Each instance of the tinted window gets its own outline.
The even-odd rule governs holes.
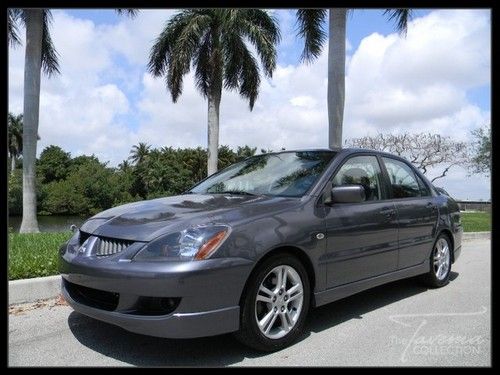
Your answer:
[[[420,187],[413,171],[406,163],[390,158],[382,157],[383,160],[388,173],[391,185],[393,198],[398,198],[417,197],[421,196]]]
[[[420,189],[420,195],[423,196],[429,196],[431,195],[430,191],[427,187],[425,183],[421,177],[416,174],[415,174],[417,178]]]
[[[191,193],[203,193],[218,194],[240,192],[255,194],[273,195],[298,197],[303,195],[314,183],[336,153],[328,151],[306,151],[302,152],[289,152],[265,154],[252,157],[229,167],[219,173],[209,177],[198,185],[191,189]]]
[[[333,187],[345,185],[361,185],[364,187],[365,191],[366,200],[380,200],[382,196],[381,191],[381,170],[376,157],[374,156],[357,156],[349,159],[344,163],[333,179]]]

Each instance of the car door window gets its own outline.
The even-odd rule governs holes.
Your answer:
[[[376,157],[374,156],[356,156],[347,160],[336,174],[332,181],[332,187],[348,185],[360,185],[364,188],[367,201],[374,200],[382,200],[381,187],[381,183],[382,179],[381,170]]]
[[[412,169],[406,163],[390,158],[382,157],[385,166],[389,176],[393,198],[421,197],[421,188]]]
[[[431,196],[430,190],[422,179],[421,177],[416,174],[417,180],[418,178],[418,182],[420,189],[420,195],[423,196]]]

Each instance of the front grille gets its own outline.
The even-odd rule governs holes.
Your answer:
[[[98,241],[96,245],[95,255],[100,257],[109,256],[121,252],[134,243],[134,241],[102,237],[99,237]]]
[[[71,297],[73,299],[79,303],[92,307],[109,311],[115,310],[118,305],[119,297],[118,293],[104,291],[87,287],[72,283],[64,279],[66,289]]]

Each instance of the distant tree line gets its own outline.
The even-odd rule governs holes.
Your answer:
[[[37,197],[37,209],[40,215],[77,215],[88,216],[117,205],[140,200],[179,194],[187,190],[207,175],[207,150],[200,148],[180,148],[164,147],[156,150],[143,142],[133,147],[127,160],[123,160],[117,167],[109,167],[107,163],[102,162],[94,155],[84,155],[73,157],[61,148],[53,145],[45,148],[36,161]],[[9,215],[22,215],[22,157],[17,163],[17,167],[9,175],[9,192],[8,197]],[[227,146],[220,146],[218,152],[218,168],[221,169],[255,154],[258,149],[247,146],[238,147],[235,151]]]

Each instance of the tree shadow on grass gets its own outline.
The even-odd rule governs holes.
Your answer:
[[[248,348],[240,343],[230,334],[194,339],[169,339],[146,336],[129,332],[119,327],[90,318],[73,311],[68,318],[68,325],[77,340],[83,345],[104,355],[126,363],[138,366],[198,366],[219,367],[236,364],[247,358],[254,358],[269,355]],[[377,309],[424,292],[428,289],[414,278],[394,282],[371,289],[315,309],[311,311],[306,323],[305,332],[299,340],[299,342],[307,339],[311,332],[320,332],[334,327],[352,319],[361,319],[364,314]],[[452,282],[457,277],[458,273],[453,272],[449,275]]]

